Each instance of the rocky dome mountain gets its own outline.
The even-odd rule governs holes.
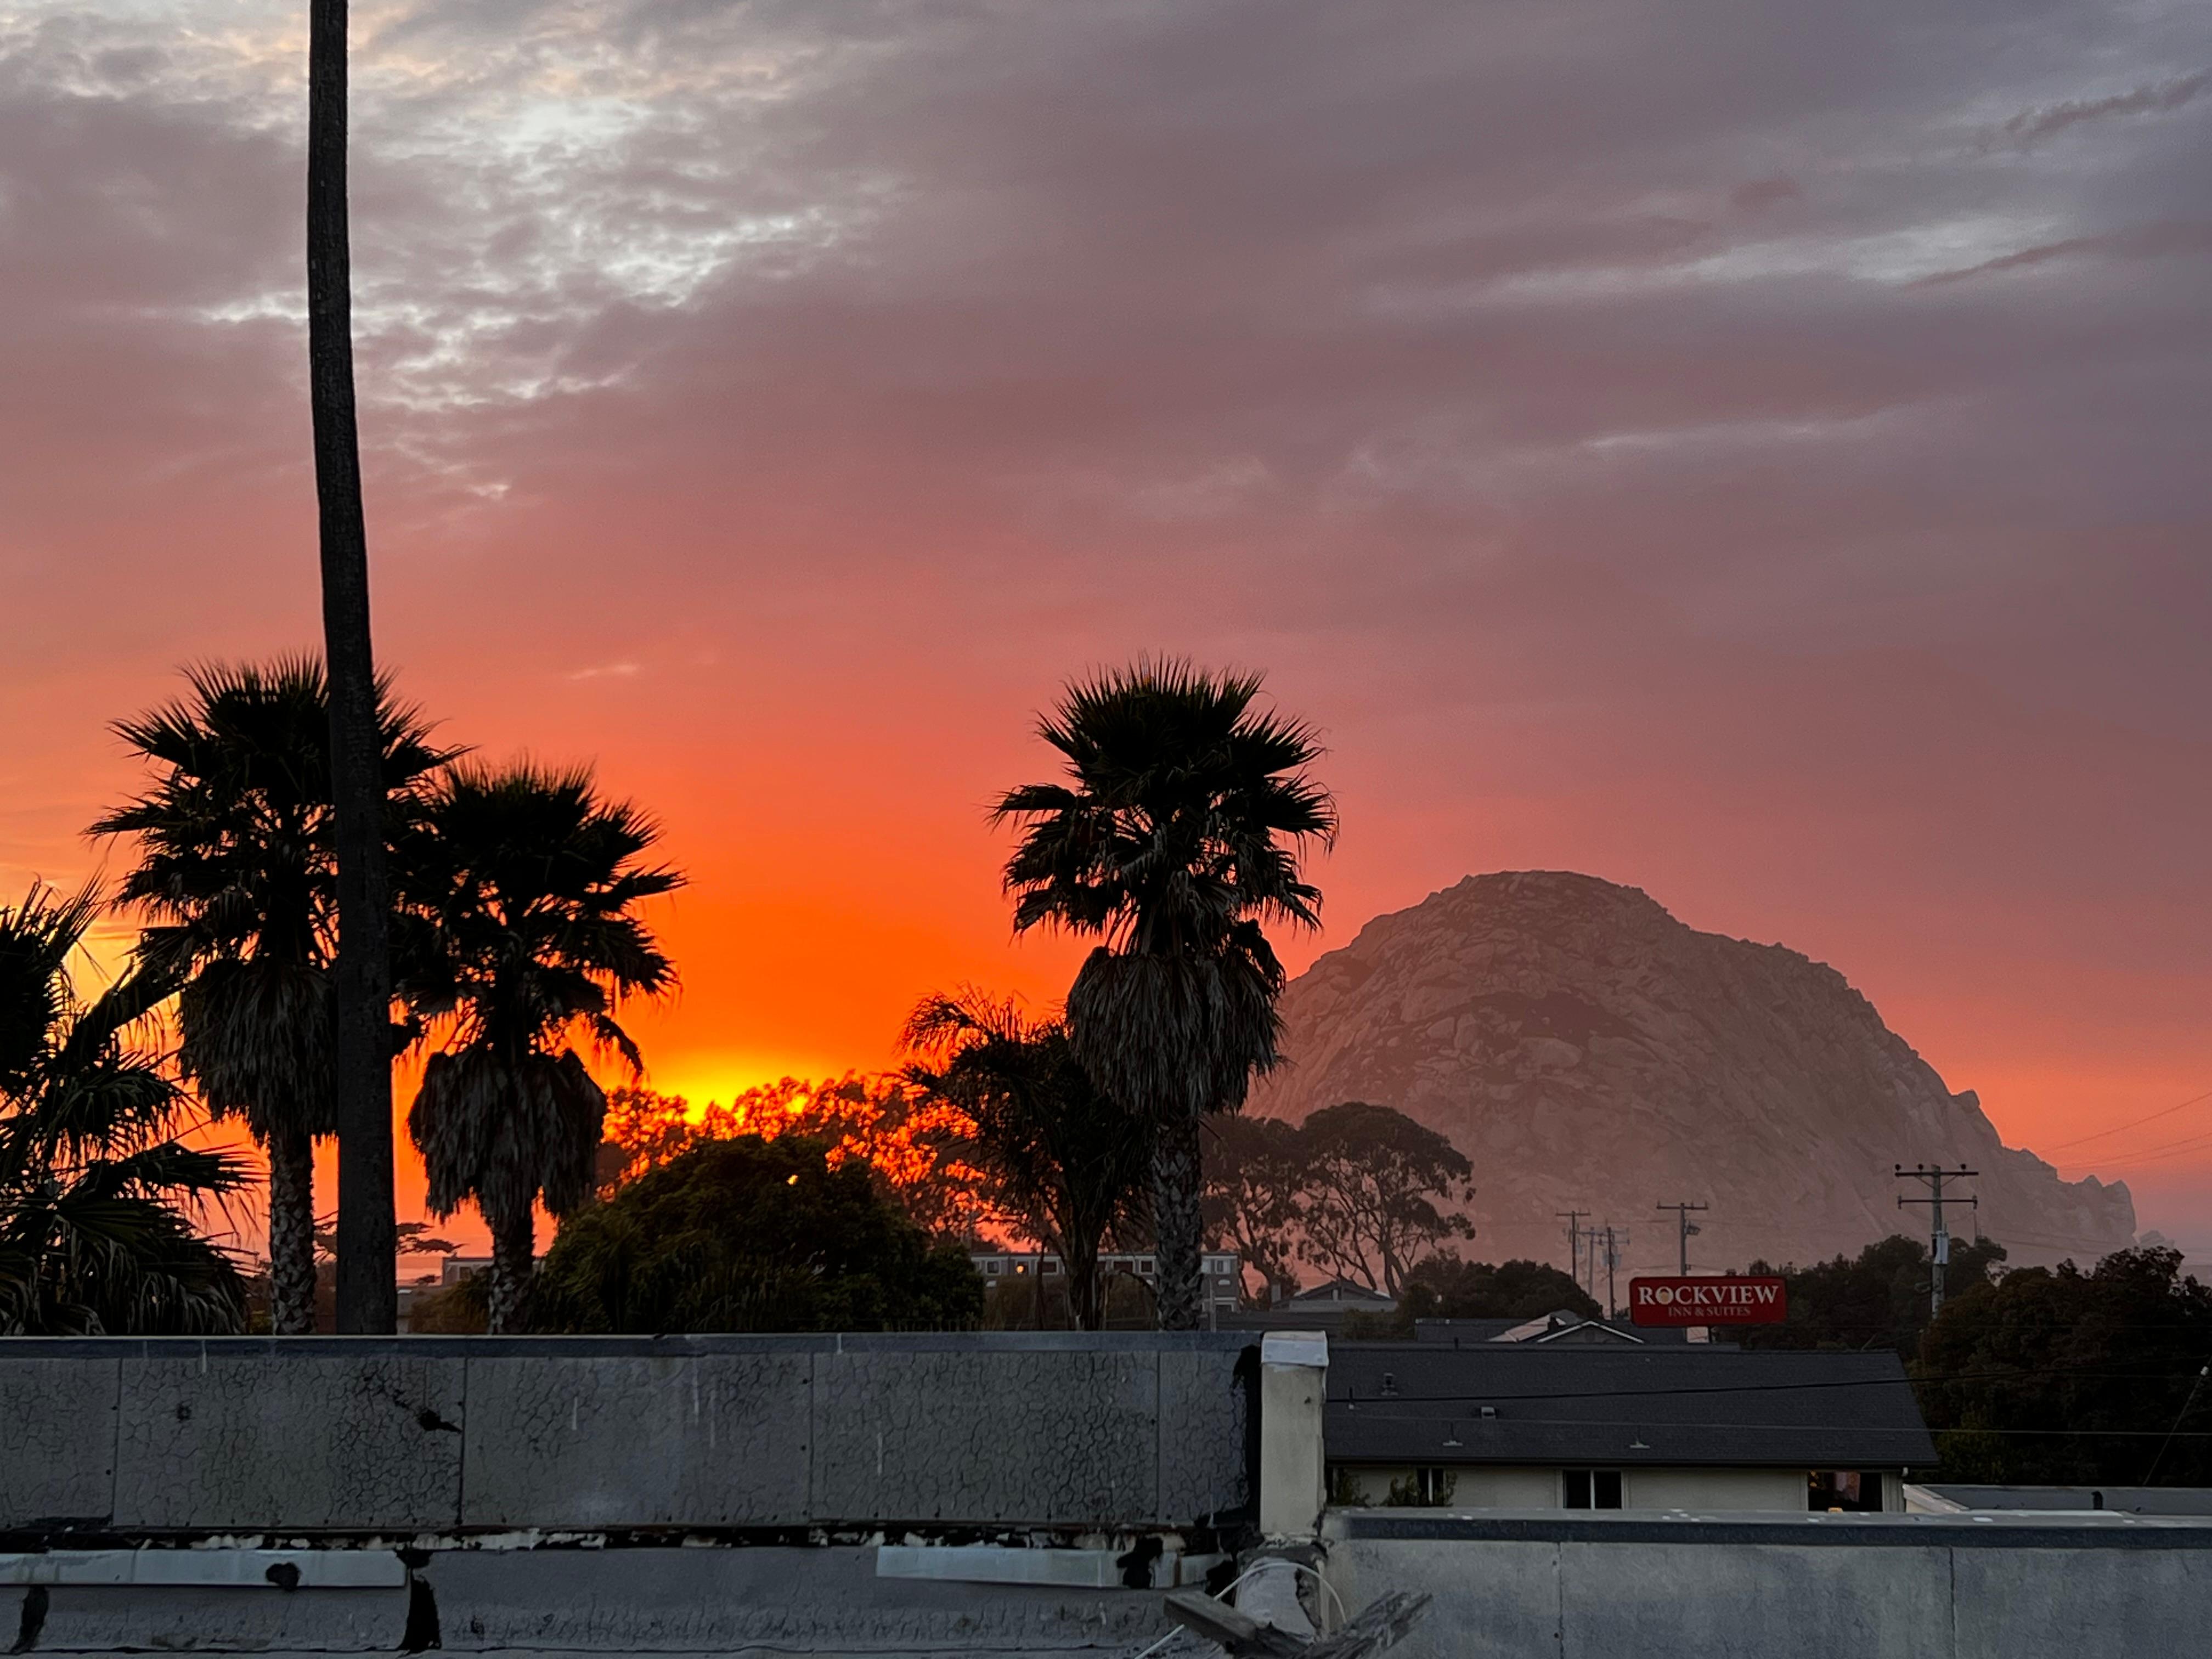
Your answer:
[[[1475,1165],[1475,1256],[1565,1261],[1565,1210],[1630,1230],[1623,1269],[1674,1271],[1675,1219],[1655,1212],[1659,1202],[1709,1202],[1690,1248],[1693,1270],[1741,1267],[1756,1258],[1803,1262],[1858,1249],[1893,1231],[1926,1232],[1925,1206],[1900,1211],[1895,1200],[1926,1190],[1893,1176],[1898,1163],[1973,1167],[1980,1211],[1953,1212],[1954,1234],[1984,1232],[2005,1243],[2015,1264],[2094,1256],[2133,1243],[2134,1208],[2124,1184],[2067,1181],[2031,1152],[2005,1148],[1972,1091],[1955,1093],[1835,969],[1790,950],[1692,930],[1642,891],[1573,872],[1523,872],[1472,877],[1408,909],[1374,919],[1349,945],[1321,957],[1283,995],[1290,1064],[1255,1087],[1250,1110],[1291,1119],[1348,1098],[1393,1105],[1449,1137]]]

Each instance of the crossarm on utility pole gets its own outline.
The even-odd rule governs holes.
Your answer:
[[[1927,1164],[1909,1169],[1899,1164],[1894,1170],[1898,1179],[1912,1178],[1928,1183],[1930,1195],[1923,1197],[1898,1197],[1899,1209],[1911,1205],[1929,1205],[1931,1214],[1930,1257],[1931,1261],[1930,1318],[1940,1316],[1944,1301],[1945,1277],[1949,1258],[1949,1236],[1946,1228],[1943,1207],[1947,1202],[1978,1208],[1978,1197],[1946,1195],[1944,1182],[1977,1176],[1978,1172],[1963,1165],[1949,1170]]]

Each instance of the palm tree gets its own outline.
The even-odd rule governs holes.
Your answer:
[[[329,715],[337,886],[338,947],[332,974],[333,1114],[340,1132],[337,1243],[337,1328],[344,1333],[388,1334],[396,1327],[396,1244],[391,1115],[389,900],[379,762],[379,689],[372,645],[368,559],[353,368],[348,186],[348,0],[310,0],[306,251],[311,408],[325,652],[331,678]]]
[[[624,999],[671,990],[675,971],[635,908],[683,883],[677,871],[638,863],[659,830],[630,804],[603,802],[586,769],[556,773],[524,763],[500,771],[458,766],[434,789],[401,864],[408,876],[407,908],[435,942],[421,970],[409,975],[403,991],[446,1042],[429,1059],[409,1119],[409,1133],[427,1162],[430,1209],[441,1218],[473,1199],[493,1235],[489,1328],[494,1334],[518,1328],[534,1258],[534,1205],[563,1217],[591,1197],[606,1097],[569,1042],[580,1032],[641,1073],[639,1050],[613,1016]]]
[[[1098,1091],[1076,1057],[1064,1022],[1027,1019],[1014,1005],[965,991],[926,998],[910,1015],[902,1042],[915,1060],[906,1071],[908,1079],[961,1109],[976,1127],[966,1154],[985,1171],[992,1198],[1065,1263],[1076,1322],[1085,1331],[1103,1328],[1106,1295],[1097,1263],[1106,1236],[1136,1218],[1149,1175],[1150,1144],[1142,1124]]]
[[[993,817],[1021,825],[1021,842],[1005,869],[1018,932],[1048,924],[1102,940],[1083,963],[1066,1002],[1074,1052],[1102,1090],[1151,1123],[1154,1138],[1152,1193],[1164,1328],[1194,1328],[1202,1318],[1200,1123],[1206,1114],[1240,1108],[1253,1075],[1276,1064],[1282,969],[1261,925],[1267,920],[1317,927],[1320,891],[1302,878],[1300,856],[1308,845],[1332,843],[1337,823],[1333,798],[1304,770],[1322,751],[1312,727],[1255,708],[1262,678],[1143,660],[1072,684],[1038,732],[1064,758],[1067,782],[1027,785],[1004,794]]]
[[[310,1332],[314,1324],[313,1139],[335,1130],[331,973],[337,926],[328,698],[320,665],[295,657],[264,665],[210,666],[188,671],[190,696],[114,727],[128,745],[159,769],[152,788],[95,824],[92,833],[136,835],[140,855],[118,896],[149,919],[137,954],[143,965],[181,987],[179,1067],[214,1115],[239,1116],[267,1155],[271,1329],[281,1335]],[[432,748],[419,712],[393,701],[387,684],[377,685],[383,784],[402,801],[452,752]]]
[[[130,1045],[125,1034],[174,988],[143,968],[88,1001],[79,996],[70,966],[100,906],[91,888],[67,898],[35,886],[19,905],[0,907],[0,1334],[201,1334],[236,1333],[244,1324],[244,1284],[230,1255],[195,1232],[186,1210],[236,1190],[246,1173],[230,1155],[185,1147],[173,1133],[186,1102],[155,1054]]]

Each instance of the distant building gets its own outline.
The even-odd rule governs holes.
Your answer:
[[[1809,1508],[1901,1511],[1906,1472],[1934,1468],[1935,1449],[1896,1354],[1747,1351],[1708,1346],[1565,1346],[1518,1341],[1332,1345],[1324,1419],[1332,1502],[1346,1504],[1508,1508],[1806,1511]]]
[[[1339,1276],[1285,1297],[1276,1305],[1293,1310],[1333,1309],[1381,1314],[1396,1311],[1397,1301],[1384,1292]]]
[[[1397,1311],[1398,1303],[1389,1295],[1340,1276],[1276,1300],[1262,1311],[1243,1311],[1223,1322],[1242,1329],[1306,1329],[1337,1333],[1353,1315],[1385,1316]]]
[[[1415,1336],[1419,1341],[1462,1346],[1475,1343],[1526,1343],[1610,1346],[1666,1346],[1710,1343],[1705,1327],[1637,1327],[1626,1321],[1589,1318],[1566,1310],[1527,1319],[1422,1319],[1415,1322]]]
[[[971,1251],[969,1258],[989,1285],[1025,1281],[1044,1283],[1048,1287],[1066,1275],[1066,1265],[1056,1254],[1042,1252]],[[1237,1307],[1242,1285],[1242,1259],[1234,1253],[1205,1252],[1200,1260],[1208,1308],[1217,1313]],[[1153,1253],[1105,1253],[1099,1257],[1099,1273],[1109,1282],[1118,1276],[1133,1279],[1150,1286],[1158,1283],[1158,1260]]]

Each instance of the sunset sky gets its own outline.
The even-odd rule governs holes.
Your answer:
[[[1091,0],[1073,3],[453,0],[362,7],[356,18],[357,319],[380,653],[454,742],[580,760],[657,815],[692,884],[659,915],[684,979],[680,1000],[637,1019],[657,1087],[706,1097],[776,1075],[882,1065],[915,996],[964,981],[1054,999],[1076,960],[1066,942],[1012,939],[987,801],[1049,769],[1031,722],[1067,675],[1149,650],[1265,669],[1279,704],[1319,724],[1343,815],[1320,939],[1285,941],[1295,964],[1471,871],[1571,867],[1643,887],[1692,925],[1789,945],[1834,964],[2013,1140],[2131,1184],[2142,1222],[2212,1251],[2212,1102],[2084,1142],[2212,1087],[2212,13],[2200,3],[1626,4],[1620,0]],[[102,859],[80,831],[135,781],[107,722],[173,693],[179,664],[311,647],[319,640],[300,270],[304,8],[253,0],[0,0],[0,891],[82,879]]]

